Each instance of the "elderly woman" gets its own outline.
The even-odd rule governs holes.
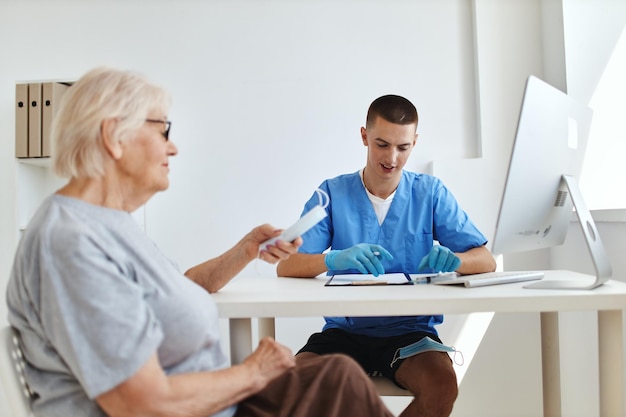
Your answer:
[[[177,148],[169,139],[170,123],[167,119],[169,99],[165,92],[134,73],[98,68],[86,74],[68,90],[53,125],[54,170],[70,180],[40,206],[19,244],[7,292],[10,323],[18,332],[28,365],[27,381],[35,393],[33,407],[35,416],[347,416],[391,416],[361,369],[345,356],[322,357],[317,360],[296,361],[289,349],[269,338],[261,340],[257,349],[241,364],[230,367],[220,345],[216,306],[210,297],[257,256],[260,243],[281,233],[267,224],[254,229],[230,250],[181,274],[143,232],[129,214],[168,186],[168,159],[177,154]],[[263,260],[274,263],[296,252],[302,242],[299,238],[294,243],[280,242],[259,254]]]

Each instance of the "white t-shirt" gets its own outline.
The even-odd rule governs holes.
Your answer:
[[[379,225],[383,225],[382,224],[388,212],[392,202],[395,195],[395,191],[389,195],[385,200],[371,193],[370,192],[365,185],[363,178],[364,169],[363,168],[360,172],[361,181],[366,191],[368,197],[372,205],[378,220]]]
[[[9,322],[19,331],[28,365],[26,371],[27,381],[38,396],[33,405],[36,416],[105,416],[94,399],[134,375],[155,351],[166,373],[170,374],[226,368],[229,364],[220,344],[216,306],[208,292],[180,273],[176,265],[169,261],[141,229],[129,213],[93,205],[77,199],[54,195],[44,202],[30,223],[19,245],[7,291]],[[233,416],[236,406],[215,415],[222,417]]]

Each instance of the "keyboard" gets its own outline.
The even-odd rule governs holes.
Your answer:
[[[446,279],[436,280],[431,281],[433,284],[442,285],[463,285],[466,287],[475,287],[529,281],[542,279],[545,273],[538,271],[500,271],[498,272],[493,272],[469,275],[459,275],[455,277],[450,277]]]

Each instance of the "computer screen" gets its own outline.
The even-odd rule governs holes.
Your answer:
[[[533,75],[527,80],[509,165],[491,250],[496,255],[552,247],[564,243],[575,206],[598,276],[595,283],[561,283],[541,281],[526,286],[530,288],[595,288],[611,276],[611,269],[607,257],[592,219],[585,205],[577,183],[581,171],[592,118],[593,110]]]

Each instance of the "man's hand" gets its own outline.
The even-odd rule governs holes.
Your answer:
[[[331,250],[325,257],[325,263],[329,270],[341,270],[356,269],[363,274],[372,274],[376,276],[386,273],[380,260],[385,259],[390,260],[394,258],[386,249],[379,245],[361,243],[344,250]]]
[[[422,258],[418,267],[418,271],[428,267],[435,272],[453,272],[461,266],[461,259],[453,253],[449,248],[439,245],[435,245],[427,255]]]

